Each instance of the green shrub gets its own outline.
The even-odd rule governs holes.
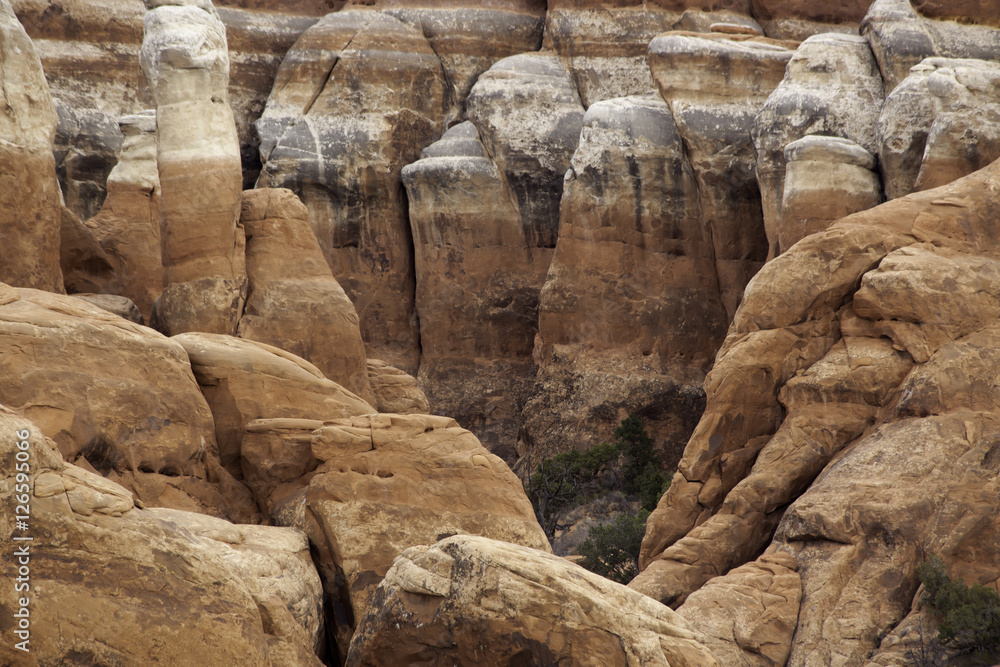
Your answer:
[[[579,553],[585,557],[581,565],[589,570],[619,583],[626,584],[639,573],[638,562],[642,539],[645,533],[645,524],[650,512],[641,509],[637,515],[621,514],[611,524],[593,527],[579,549]]]
[[[960,580],[953,580],[945,572],[943,561],[937,555],[933,555],[918,568],[918,577],[926,589],[922,600],[938,617],[940,622],[938,640],[942,644],[964,652],[994,655],[1000,653],[1000,595],[994,590],[980,585],[968,586]]]

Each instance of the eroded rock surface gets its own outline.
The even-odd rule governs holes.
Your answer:
[[[318,565],[325,587],[329,629],[343,657],[350,639],[377,586],[397,555],[410,546],[427,545],[455,534],[481,535],[548,551],[549,546],[518,479],[500,459],[487,451],[471,433],[459,427],[452,419],[426,415],[395,415],[381,414],[324,422],[261,419],[246,428],[252,436],[259,487],[272,494],[260,504],[268,506],[275,523],[302,527],[315,545]],[[273,452],[288,451],[289,469]],[[292,479],[289,468],[303,472],[300,479]]]
[[[772,257],[790,245],[780,242],[781,213],[786,169],[785,146],[807,135],[827,135],[851,140],[873,155],[877,152],[876,125],[884,97],[882,80],[870,47],[866,40],[855,35],[823,34],[808,38],[794,53],[781,83],[768,98],[753,123],[752,138],[757,157],[756,174],[760,187],[766,229]]]
[[[234,334],[246,294],[243,233],[238,229],[242,183],[240,153],[234,118],[227,96],[230,68],[225,28],[211,3],[176,2],[151,1],[145,18],[141,62],[144,75],[150,82],[156,103],[157,163],[161,197],[159,205],[164,286],[154,308],[156,326],[171,335],[187,331]]]
[[[475,126],[467,121],[449,129],[441,139],[422,151],[422,159],[403,169],[403,181],[407,189],[416,268],[416,310],[420,321],[421,353],[419,380],[436,412],[446,414],[475,429],[479,438],[494,452],[513,460],[512,443],[516,441],[521,409],[534,374],[532,352],[537,326],[538,296],[552,251],[529,246],[515,200],[497,166],[487,155]]]
[[[765,267],[752,282],[706,385],[709,405],[688,446],[672,486],[650,519],[643,547],[643,572],[629,585],[666,602],[694,601],[700,583],[753,559],[768,545],[770,531],[777,526],[767,553],[793,557],[801,583],[801,601],[787,665],[862,664],[877,647],[876,639],[912,613],[917,566],[930,553],[938,553],[968,580],[994,581],[1000,525],[973,509],[995,494],[995,391],[990,377],[1000,316],[996,196],[1000,165],[996,164],[938,189],[913,194],[846,218],[804,240]],[[735,593],[742,587],[737,569],[712,583]],[[699,602],[686,617],[696,625],[703,614],[717,614]],[[788,623],[792,612],[775,610],[777,622]],[[735,636],[741,651],[749,644]],[[766,567],[767,554],[754,567]]]
[[[363,337],[373,354],[406,371],[417,371],[418,333],[413,308],[414,279],[409,227],[400,179],[401,167],[416,159],[420,150],[440,135],[445,112],[446,80],[442,64],[421,31],[383,12],[347,11],[330,14],[303,34],[282,65],[264,114],[257,125],[262,138],[261,152],[265,163],[257,187],[286,187],[295,191],[310,210],[310,221],[334,275],[357,307]]]
[[[722,664],[701,642],[702,636],[671,609],[555,556],[521,546],[473,536],[454,536],[431,546],[409,548],[398,557],[374,595],[373,603],[361,619],[347,661],[348,665],[403,664],[420,660],[431,663],[512,665],[524,663],[547,664],[655,665],[685,667],[709,667]]]
[[[56,442],[64,458],[99,471],[133,490],[144,503],[204,512],[241,521],[252,521],[258,513],[249,493],[219,466],[212,415],[199,390],[183,347],[156,332],[123,319],[77,298],[3,286],[0,310],[0,374],[4,379],[0,393],[0,402],[32,420],[45,435]]]
[[[370,403],[374,403],[365,362],[365,352],[355,308],[331,273],[310,225],[308,210],[292,192],[286,189],[261,189],[248,191],[243,196],[240,222],[246,237],[246,268],[250,294],[238,326],[238,336],[276,346],[312,363],[328,378],[340,384]]]
[[[22,608],[15,597],[30,596],[30,653],[23,654],[10,641],[0,647],[0,659],[6,664],[25,664],[25,654],[36,664],[62,664],[83,659],[109,664],[140,665],[155,661],[173,664],[290,664],[318,666],[323,633],[322,590],[305,535],[292,528],[240,526],[204,515],[165,509],[138,509],[128,490],[92,472],[64,462],[54,444],[30,421],[0,406],[0,465],[4,478],[0,498],[4,511],[0,527],[5,535],[35,539],[7,543],[28,548],[30,588],[17,593],[12,585],[0,594],[0,602],[8,615]],[[30,507],[29,529],[14,529],[15,503],[23,493]],[[5,580],[13,582],[18,575],[16,557],[3,559],[0,569]],[[16,472],[18,460],[27,463],[27,472]],[[15,457],[26,452],[27,461]]]
[[[41,65],[33,45],[6,0],[0,2],[0,82],[2,86],[0,113],[0,234],[4,239],[0,253],[0,280],[14,285],[60,292],[64,291],[60,265],[60,202],[52,147],[56,121],[55,111]]]
[[[561,206],[560,238],[540,297],[538,335],[534,357],[539,369],[537,386],[523,413],[532,456],[539,457],[563,450],[567,442],[592,445],[609,438],[619,421],[630,413],[643,414],[646,426],[675,462],[696,420],[700,384],[709,360],[723,339],[728,316],[719,290],[712,237],[702,224],[698,187],[669,107],[657,95],[601,101],[590,107],[584,118],[580,142],[567,175]]]
[[[153,304],[162,291],[163,283],[159,206],[160,192],[157,158],[155,111],[121,117],[119,124],[124,140],[117,164],[111,171],[106,184],[107,196],[99,213],[85,223],[113,263],[121,294],[134,301],[148,322]]]

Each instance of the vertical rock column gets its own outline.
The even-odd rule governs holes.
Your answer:
[[[245,296],[244,235],[237,227],[240,213],[242,182],[239,146],[233,115],[227,99],[229,63],[225,30],[210,0],[147,0],[141,63],[156,100],[158,170],[161,188],[160,220],[165,289],[154,306],[153,321],[169,335],[192,330],[214,333],[234,334]]]
[[[148,322],[153,304],[163,290],[163,267],[161,253],[159,210],[160,189],[157,165],[156,122],[154,111],[147,111],[143,113],[122,117],[118,123],[124,138],[121,154],[107,181],[107,196],[100,212],[85,223],[112,261],[121,284],[121,294],[133,300]]]
[[[56,123],[56,115],[40,61],[30,40],[6,0],[0,0],[0,239],[0,280],[14,285],[63,292],[59,258],[60,202],[52,145]]]

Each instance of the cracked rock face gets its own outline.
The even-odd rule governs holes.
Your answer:
[[[303,420],[259,420],[248,425],[245,449],[254,451],[256,473],[272,494],[264,501],[275,524],[301,527],[315,546],[317,562],[325,586],[328,626],[342,658],[346,657],[349,642],[377,587],[399,553],[412,546],[427,545],[455,534],[480,535],[550,552],[550,547],[518,480],[502,460],[487,451],[474,436],[448,417],[380,414],[324,422]],[[287,452],[288,467],[283,459],[268,453]]]
[[[310,211],[310,219],[320,245],[333,273],[357,307],[363,338],[375,355],[404,370],[415,371],[418,357],[417,332],[413,309],[413,262],[409,247],[410,236],[400,178],[401,167],[416,159],[421,149],[440,135],[445,111],[445,75],[438,57],[420,30],[382,12],[350,11],[330,14],[304,33],[283,64],[259,125],[264,163],[258,187],[288,187],[297,193]]]
[[[412,547],[398,557],[373,596],[373,602],[361,620],[346,664],[354,666],[427,662],[433,664],[594,664],[636,667],[643,665],[707,667],[723,664],[702,644],[703,636],[669,608],[555,556],[511,544],[474,536],[455,536],[428,547]]]
[[[687,620],[697,626],[704,618],[714,638],[745,657],[738,664],[757,664],[765,646],[750,636],[778,636],[789,623],[797,622],[787,665],[860,664],[874,653],[875,664],[889,664],[917,639],[899,633],[881,650],[875,640],[901,623],[911,626],[920,620],[913,598],[918,586],[915,567],[933,552],[966,581],[994,585],[999,554],[1000,523],[974,509],[996,494],[997,397],[992,375],[1000,317],[996,221],[999,163],[945,186],[913,194],[853,215],[804,240],[764,267],[752,282],[706,384],[709,405],[686,450],[674,482],[649,520],[642,556],[644,570],[629,586],[681,608]],[[756,578],[749,589],[744,562],[782,576],[794,595],[794,576],[774,569],[775,557],[802,582],[797,616],[786,595],[764,595],[775,585]],[[769,630],[738,621],[730,634],[712,602],[730,596],[774,621]],[[697,592],[703,581],[738,567]]]

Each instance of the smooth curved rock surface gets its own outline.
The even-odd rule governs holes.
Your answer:
[[[257,189],[243,194],[240,223],[246,238],[246,267],[250,294],[236,331],[240,337],[272,345],[311,362],[327,377],[374,404],[365,361],[365,351],[356,310],[330,271],[310,225],[308,210],[292,192],[286,189]]]

